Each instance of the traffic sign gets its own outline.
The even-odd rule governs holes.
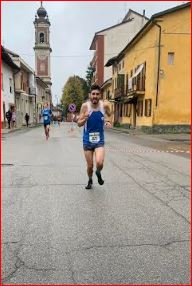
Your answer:
[[[69,105],[68,110],[71,112],[75,112],[76,110],[76,105],[73,103]]]

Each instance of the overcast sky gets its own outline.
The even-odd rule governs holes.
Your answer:
[[[89,50],[90,45],[95,33],[96,32],[103,29],[121,22],[129,8],[134,10],[142,14],[144,8],[147,18],[153,14],[181,4],[188,1],[157,1],[151,2],[145,1],[137,2],[131,1],[103,2],[94,2],[52,1],[43,1],[43,5],[47,11],[51,25],[50,30],[52,54],[51,55],[51,71],[53,100],[55,103],[55,96],[61,97],[63,87],[69,76],[74,75],[78,75],[85,78],[87,68],[94,52]],[[34,49],[34,37],[35,33],[33,23],[37,9],[41,6],[39,1],[10,1],[8,2],[2,1],[2,44],[7,48],[17,53],[34,69],[35,64]]]

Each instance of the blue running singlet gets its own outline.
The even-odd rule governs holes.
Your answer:
[[[97,110],[92,109],[90,100],[89,102],[88,100],[87,105],[89,115],[88,119],[84,126],[83,139],[83,145],[87,147],[94,148],[104,145],[104,118],[105,112],[104,108],[103,101],[99,101],[99,105]]]
[[[50,125],[51,120],[51,116],[52,112],[51,109],[47,108],[46,108],[42,110],[43,121],[44,125]]]

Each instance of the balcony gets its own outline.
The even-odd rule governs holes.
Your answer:
[[[144,94],[145,92],[145,70],[147,69],[143,69],[138,75],[132,78],[131,87],[130,87],[127,82],[126,91],[126,93],[127,95],[135,93],[133,94]]]
[[[125,90],[124,86],[120,87],[119,87],[114,90],[114,97],[115,99],[120,97],[124,97],[125,95]]]

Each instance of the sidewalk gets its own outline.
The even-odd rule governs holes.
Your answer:
[[[145,137],[150,137],[162,139],[170,141],[189,141],[190,143],[190,134],[184,133],[176,133],[178,134],[172,133],[162,134],[145,133],[140,130],[136,129],[132,129],[120,128],[114,127],[111,129],[118,132],[125,133],[131,135],[139,136],[143,135]]]
[[[6,134],[14,132],[21,130],[26,130],[30,128],[33,128],[38,127],[42,125],[43,124],[39,123],[36,125],[30,125],[29,127],[25,126],[23,126],[12,129],[5,128],[1,129],[1,134]]]

